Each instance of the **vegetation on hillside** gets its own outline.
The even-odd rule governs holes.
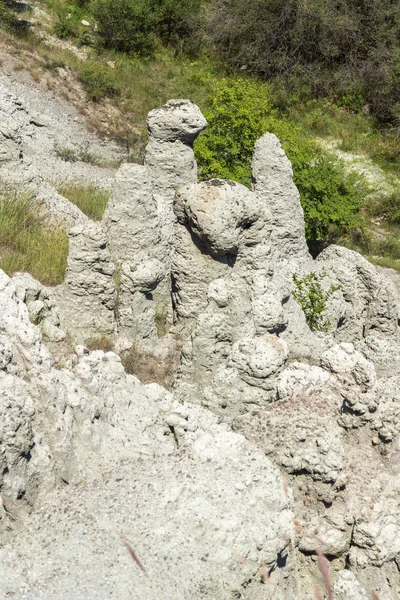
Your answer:
[[[279,76],[285,83],[315,97],[328,97],[353,110],[360,110],[365,104],[372,113],[384,122],[400,119],[400,0],[340,0],[334,3],[321,0],[212,0],[208,27],[209,33],[217,47],[233,65],[242,66],[264,77]]]
[[[311,250],[315,255],[328,243],[336,240],[351,231],[359,221],[358,214],[362,205],[362,187],[356,176],[348,174],[339,160],[325,152],[316,144],[305,138],[300,127],[287,118],[282,118],[272,102],[272,93],[269,85],[242,78],[221,80],[217,86],[210,109],[206,114],[208,127],[196,143],[195,150],[201,179],[207,179],[215,177],[232,179],[250,187],[251,183],[251,160],[255,141],[267,131],[274,133],[279,138],[293,166],[294,180],[299,190],[306,221],[306,235]]]

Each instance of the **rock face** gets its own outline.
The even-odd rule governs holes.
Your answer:
[[[48,350],[42,345],[39,330],[29,320],[27,309],[18,297],[11,281],[0,271],[1,416],[0,459],[0,529],[2,533],[2,591],[18,596],[21,588],[30,597],[61,598],[67,589],[72,589],[74,598],[93,597],[93,581],[97,581],[115,553],[119,555],[102,592],[106,595],[118,592],[119,598],[129,598],[133,585],[142,598],[152,598],[169,577],[168,598],[207,597],[227,598],[245,587],[247,598],[259,598],[260,573],[264,568],[272,573],[266,598],[274,598],[277,590],[286,590],[289,596],[295,583],[295,567],[290,556],[289,542],[293,535],[293,517],[290,498],[282,485],[280,472],[257,448],[224,425],[219,425],[215,416],[196,406],[176,402],[171,395],[157,385],[143,386],[135,377],[126,375],[116,354],[97,351],[91,354],[78,349],[71,370],[55,371]],[[143,578],[140,571],[127,567],[120,540],[114,535],[122,526],[125,536],[141,547],[141,558],[151,574],[152,583]],[[59,540],[50,561],[41,538],[31,534],[39,526],[44,536],[63,528],[70,555],[61,554]],[[76,511],[76,503],[61,490],[50,491],[60,481],[76,487],[85,516],[79,523],[66,516],[65,508]],[[18,518],[25,511],[25,532],[12,547],[7,542],[8,515]],[[15,580],[15,572],[7,567],[15,552],[22,552],[28,569]],[[96,547],[110,547],[109,526],[114,529],[110,553],[99,561]],[[96,564],[91,580],[82,581],[82,565]],[[98,545],[90,549],[82,540],[89,531],[98,537]],[[41,514],[28,515],[27,511],[39,497],[42,507]],[[97,515],[95,524],[88,518],[92,509]],[[49,517],[48,527],[43,524],[43,510]],[[43,580],[42,570],[47,568],[50,579]],[[25,533],[31,541],[26,544]]]
[[[343,600],[381,599],[394,600],[400,597],[400,532],[399,503],[400,381],[399,298],[394,285],[357,253],[331,245],[314,262],[307,250],[302,209],[289,162],[276,137],[267,133],[257,142],[253,160],[253,189],[219,179],[198,183],[192,143],[206,124],[198,108],[189,101],[175,100],[148,114],[149,142],[144,165],[125,164],[118,170],[111,198],[101,226],[73,215],[67,273],[63,285],[49,291],[24,273],[10,279],[0,272],[0,483],[1,579],[7,594],[17,598],[66,598],[65,589],[73,590],[73,598],[109,597],[130,598],[134,588],[139,598],[222,598],[308,600],[327,594]],[[183,347],[171,394],[154,383],[147,386],[125,372],[116,353],[86,350],[88,339],[101,335],[114,339],[117,348],[162,357],[172,339]],[[327,307],[331,332],[310,331],[300,305],[293,299],[293,273],[302,278],[308,273],[325,274],[324,285],[336,287]],[[55,369],[38,327],[45,337],[79,342],[66,361],[67,368]],[[138,556],[142,571],[118,538],[121,533]],[[4,153],[15,157],[15,148],[4,143]],[[24,569],[10,567],[23,558]]]
[[[107,244],[105,236],[101,229],[93,223],[86,226],[77,226],[69,231],[69,252],[66,275],[64,283],[53,291],[59,308],[62,328],[67,331],[74,331],[75,339],[80,342],[85,342],[97,335],[111,336],[115,330],[115,321],[114,312],[117,298],[115,284],[113,277],[115,270]]]

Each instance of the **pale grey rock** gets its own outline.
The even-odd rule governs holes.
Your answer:
[[[271,212],[273,225],[273,230],[271,239],[274,257],[280,260],[287,258],[298,257],[306,260],[310,259],[304,232],[304,216],[300,201],[300,195],[293,181],[293,173],[291,165],[284,152],[277,137],[271,133],[267,133],[256,142],[252,165],[253,187],[256,195],[263,199]]]
[[[122,271],[125,277],[129,279],[131,283],[130,287],[131,291],[138,291],[144,294],[154,291],[158,285],[163,279],[165,275],[164,267],[161,261],[154,259],[150,259],[141,263],[134,269],[131,264],[122,263]]]
[[[375,267],[357,253],[342,247],[331,245],[318,256],[316,265],[324,269],[329,276],[329,281],[340,287],[331,303],[330,312],[336,324],[335,337],[341,341],[354,341],[366,338],[371,334],[398,340],[398,320],[399,316],[398,305],[398,296],[395,286],[390,280],[378,273]]]
[[[0,269],[0,308],[1,322],[0,327],[1,353],[1,362],[4,370],[12,374],[20,373],[24,376],[28,374],[32,376],[44,370],[50,370],[51,360],[49,353],[43,348],[39,330],[31,324],[26,306],[18,298],[14,287],[8,276]]]
[[[343,343],[339,345],[335,345],[324,353],[321,358],[321,365],[326,369],[339,376],[344,378],[349,377],[360,387],[363,392],[374,389],[376,384],[376,375],[375,368],[372,362],[368,361],[361,353],[357,351],[352,343]]]
[[[121,161],[122,150],[108,140],[107,146],[96,135],[88,133],[82,118],[77,119],[78,110],[64,102],[55,99],[54,95],[46,94],[35,86],[20,82],[16,74],[10,77],[0,76],[0,113],[2,126],[0,132],[0,179],[21,190],[21,186],[34,182],[37,186],[44,182],[54,185],[67,182],[84,185],[90,184],[109,189],[114,176],[114,170],[90,164],[91,160],[101,162],[112,162]],[[68,162],[58,156],[68,150],[76,162]],[[52,209],[56,209],[58,204],[49,202]],[[89,162],[82,162],[79,157],[86,158]]]
[[[143,260],[157,257],[157,252],[161,241],[160,234],[160,225],[157,210],[157,205],[152,193],[152,186],[148,171],[145,167],[134,164],[123,164],[117,172],[112,192],[104,214],[102,224],[107,236],[110,251],[115,262],[122,261],[137,265]]]
[[[179,190],[175,199],[174,208],[175,213],[180,223],[187,226],[200,245],[204,247],[204,252],[216,257],[221,257],[229,255],[236,256],[238,252],[241,235],[246,228],[250,227],[257,219],[256,207],[253,202],[254,195],[242,185],[220,180],[211,180],[213,181],[198,184]]]
[[[294,362],[282,372],[277,381],[277,394],[279,399],[295,399],[302,396],[307,396],[314,393],[321,393],[328,385],[332,379],[327,371],[317,366]]]
[[[389,378],[379,382],[377,392],[378,403],[377,410],[373,417],[371,425],[378,433],[380,439],[386,443],[394,441],[399,437],[400,431],[400,377],[397,373]]]
[[[150,339],[153,345],[157,343],[156,311],[161,310],[166,313],[170,312],[169,270],[164,264],[166,257],[163,251],[161,232],[161,223],[148,169],[140,165],[127,164],[122,166],[117,173],[112,194],[103,218],[103,223],[113,260],[117,266],[118,290],[118,299],[116,317],[119,334],[133,343]]]
[[[335,374],[339,384],[339,388],[344,401],[342,413],[339,422],[344,428],[358,427],[373,420],[378,404],[376,374],[375,368],[372,362],[367,360],[361,353],[357,351],[352,343],[343,343],[335,345],[324,353],[321,358],[321,366]]]
[[[145,164],[148,169],[152,182],[154,194],[157,200],[161,219],[165,225],[163,229],[165,240],[169,244],[172,231],[167,229],[173,222],[172,202],[176,189],[184,185],[197,182],[197,169],[192,146],[197,136],[206,127],[206,122],[198,107],[189,100],[171,100],[162,107],[150,112],[147,120],[149,135],[149,142],[146,149]]]
[[[171,262],[171,255],[174,245],[174,228],[175,218],[173,210],[173,202],[176,190],[183,186],[197,183],[197,167],[193,150],[193,144],[197,136],[206,127],[206,122],[198,107],[189,100],[171,100],[162,107],[149,112],[148,123],[149,140],[144,161],[150,177],[154,198],[156,202],[161,230],[161,246],[160,253],[169,271]]]
[[[31,321],[40,327],[42,334],[50,341],[58,342],[64,340],[66,336],[65,332],[60,327],[60,320],[56,304],[50,289],[44,286],[27,273],[16,273],[12,278],[12,282],[15,288],[17,297],[19,299],[27,305],[29,316]]]
[[[253,337],[245,338],[233,344],[230,359],[231,365],[236,368],[241,378],[247,383],[252,386],[263,388],[271,375],[278,373],[283,367],[287,359],[288,351],[287,344],[276,336],[270,335],[266,335],[261,337]]]
[[[369,494],[364,500],[364,508],[357,516],[353,534],[353,541],[349,556],[350,563],[356,567],[363,568],[370,564],[380,566],[395,559],[400,554],[400,544],[399,540],[400,520],[398,509],[399,495],[399,484],[398,477],[391,477],[383,473],[369,488]]]
[[[224,425],[211,413],[197,406],[179,403],[158,385],[143,386],[136,378],[125,373],[119,358],[112,352],[88,352],[78,346],[73,370],[54,370],[47,349],[42,346],[39,331],[29,320],[26,306],[19,300],[9,279],[0,271],[1,335],[7,334],[13,354],[18,348],[21,332],[29,332],[28,346],[34,363],[31,371],[15,360],[16,371],[0,373],[1,411],[0,464],[3,468],[0,483],[1,505],[16,518],[11,535],[4,532],[2,539],[2,589],[18,598],[39,597],[52,599],[94,597],[102,580],[104,596],[116,592],[119,598],[129,598],[134,588],[143,600],[154,598],[154,589],[167,588],[168,598],[207,597],[228,598],[245,587],[247,599],[273,598],[283,590],[289,598],[295,588],[295,566],[290,556],[289,543],[294,534],[290,495],[282,484],[281,475],[261,451]],[[150,585],[132,562],[119,537],[120,531],[134,546],[152,579]],[[266,591],[259,576],[247,586],[249,575],[259,573],[264,567],[272,574]],[[21,529],[18,520],[24,499],[35,508],[31,515],[25,514]],[[26,567],[23,571],[10,568],[16,554]],[[4,512],[0,514],[0,524],[7,526],[8,520]],[[104,569],[109,575],[103,580]]]
[[[242,186],[229,181],[213,180],[209,182],[182,187],[176,193],[174,207],[176,217],[172,274],[174,310],[183,327],[190,331],[190,337],[183,349],[181,365],[175,384],[176,393],[182,397],[189,393],[201,403],[230,418],[234,413],[240,414],[251,406],[264,406],[273,399],[274,379],[279,373],[290,351],[296,356],[319,357],[324,345],[308,328],[301,307],[289,300],[293,288],[292,273],[304,269],[311,259],[301,246],[274,258],[279,249],[272,244],[274,221],[263,194],[251,192]],[[277,339],[276,343],[289,350],[275,356],[265,339]],[[280,155],[283,171],[287,168],[285,155]],[[268,338],[268,334],[276,334],[277,338]],[[267,190],[267,177],[262,190]],[[261,170],[261,163],[256,167]]]
[[[350,546],[352,530],[351,526],[345,519],[344,515],[339,512],[333,513],[332,510],[321,518],[314,514],[310,509],[311,516],[309,516],[307,524],[301,524],[301,534],[298,541],[299,550],[304,553],[316,554],[320,551],[324,554],[331,557],[339,557],[345,555],[348,551]]]
[[[150,111],[147,121],[149,136],[160,141],[167,142],[173,142],[179,140],[187,144],[192,144],[201,131],[206,127],[207,123],[199,108],[192,102],[188,100],[169,100],[165,105],[160,108]]]
[[[327,483],[334,483],[345,469],[345,450],[343,442],[343,432],[335,418],[339,413],[341,401],[340,395],[326,387],[314,389],[305,387],[304,392],[290,386],[293,391],[293,395],[272,404],[261,410],[253,411],[235,419],[234,429],[263,449],[266,454],[287,472],[293,474],[307,473],[315,480],[320,480]]]
[[[369,600],[370,597],[365,589],[358,580],[354,573],[348,570],[341,570],[339,573],[334,585],[334,592],[336,600]]]
[[[80,225],[71,229],[69,233],[69,252],[65,279],[62,285],[55,288],[53,293],[58,307],[61,325],[64,331],[71,334],[76,342],[83,342],[100,335],[113,335],[115,331],[115,320],[114,311],[116,303],[116,289],[113,277],[115,270],[104,233],[96,224],[85,226]]]
[[[179,318],[188,319],[194,319],[208,307],[208,297],[209,285],[215,280],[222,280],[229,270],[228,262],[213,259],[210,255],[203,253],[199,247],[193,243],[192,236],[185,226],[177,225],[175,230],[174,249],[171,271],[173,284],[172,291],[174,310]]]

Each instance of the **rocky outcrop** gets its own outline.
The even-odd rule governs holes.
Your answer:
[[[0,276],[0,422],[0,526],[6,539],[0,555],[5,565],[6,592],[22,599],[19,588],[30,597],[61,598],[68,585],[77,598],[115,595],[128,599],[133,588],[141,598],[178,598],[312,599],[331,586],[337,599],[362,600],[375,592],[380,599],[396,600],[400,593],[399,452],[400,429],[398,299],[395,286],[357,253],[331,245],[314,261],[308,253],[299,195],[293,183],[291,166],[276,137],[268,133],[257,142],[253,162],[253,189],[219,179],[198,183],[192,145],[206,123],[195,104],[179,99],[149,113],[149,142],[144,165],[123,165],[117,173],[113,192],[101,226],[73,217],[66,282],[51,292],[26,275]],[[144,358],[165,356],[172,341],[183,349],[173,384],[173,395],[156,384],[145,385],[125,372],[116,353],[86,350],[88,339],[107,335],[121,352],[145,348]],[[293,296],[293,277],[312,273],[322,276],[323,286],[334,288],[327,308],[331,331],[311,332],[302,309]],[[64,369],[55,369],[37,327],[28,321],[28,313],[46,336],[64,336],[81,344],[71,350]],[[26,524],[12,543],[7,533],[10,517],[23,518]],[[9,565],[21,554],[28,566],[13,579]],[[120,532],[134,547],[132,565],[121,551]],[[56,542],[45,542],[56,528]],[[41,525],[45,514],[49,528]]]
[[[278,590],[286,590],[289,596],[295,584],[295,566],[290,556],[289,542],[293,534],[293,517],[290,506],[290,497],[282,485],[281,475],[263,453],[200,407],[178,403],[158,385],[143,386],[135,377],[126,375],[116,354],[97,351],[90,354],[78,347],[71,371],[55,371],[48,350],[42,345],[38,328],[29,322],[27,309],[18,298],[11,281],[0,271],[0,302],[2,313],[0,324],[1,371],[0,504],[0,529],[2,536],[2,591],[18,596],[20,588],[33,597],[61,598],[65,589],[72,589],[76,599],[89,591],[82,584],[82,565],[94,561],[96,565],[92,575],[98,579],[106,567],[110,575],[104,593],[112,589],[122,598],[128,598],[133,585],[142,598],[154,598],[154,589],[163,587],[168,577],[168,598],[227,597],[245,588],[247,598],[259,598],[261,572],[271,572],[267,597],[273,599]],[[126,569],[120,540],[113,534],[110,541],[110,529],[121,531],[141,549],[141,560],[151,575],[151,582],[143,578],[140,570]],[[51,553],[51,565],[40,536],[31,534],[40,523],[41,536],[64,530],[66,543],[72,551],[69,557],[60,551],[64,544],[59,538]],[[10,516],[16,518],[25,510],[25,530],[11,546],[6,532]],[[28,569],[19,576],[17,590],[13,574],[7,567],[15,552],[19,552]],[[86,514],[96,514],[96,520],[71,520],[70,510],[76,512],[78,508]],[[64,495],[57,482],[74,486],[79,492],[79,505],[75,495]],[[98,546],[92,548],[83,542],[87,533],[98,538]],[[26,510],[40,500],[41,512],[28,517]],[[112,551],[99,559],[96,547],[103,545]],[[46,582],[40,575],[43,569],[53,574]],[[109,569],[110,556],[114,556],[115,568]]]
[[[47,340],[53,342],[59,342],[65,339],[66,335],[64,331],[60,328],[60,320],[55,301],[49,289],[42,285],[30,275],[27,273],[18,273],[13,276],[12,281],[15,288],[18,299],[26,304],[31,322],[39,326],[43,336]]]
[[[331,306],[331,313],[337,326],[335,337],[342,341],[350,341],[361,340],[371,335],[398,340],[398,317],[399,313],[398,294],[393,282],[378,272],[376,268],[360,255],[346,248],[332,245],[322,252],[317,259],[317,265],[329,274],[329,280],[340,287]]]
[[[54,289],[54,293],[59,311],[62,329],[68,332],[74,331],[75,340],[79,342],[85,342],[94,337],[103,335],[112,336],[115,331],[115,310],[117,298],[115,282],[113,278],[115,270],[107,244],[105,236],[101,229],[93,223],[86,226],[82,225],[72,228],[69,233],[69,252],[65,279],[63,284]]]

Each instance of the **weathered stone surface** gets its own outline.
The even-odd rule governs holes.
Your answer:
[[[144,165],[121,166],[101,227],[82,216],[46,184],[40,188],[71,229],[68,268],[64,284],[50,291],[27,275],[0,278],[0,578],[6,593],[16,598],[66,598],[65,590],[73,590],[73,599],[116,596],[154,599],[161,589],[168,598],[312,599],[316,582],[323,589],[317,553],[324,552],[337,598],[361,600],[376,591],[380,599],[396,600],[400,595],[399,445],[400,435],[398,296],[392,284],[356,253],[333,245],[314,262],[306,249],[303,215],[289,163],[276,137],[266,133],[256,145],[253,163],[254,190],[221,179],[198,184],[192,144],[206,123],[197,107],[188,101],[172,101],[148,115],[149,141]],[[100,335],[110,336],[124,357],[133,345],[161,363],[174,343],[183,349],[172,395],[154,383],[146,386],[124,371],[120,358],[112,352],[88,352],[84,342]],[[300,305],[293,298],[293,273],[301,277],[310,272],[324,273],[323,286],[340,286],[328,303],[333,332],[311,332]],[[27,168],[32,147],[26,141],[26,121],[33,114],[11,101],[10,144],[3,138],[4,164],[13,165],[16,147],[24,150],[17,160]],[[65,368],[55,369],[31,316],[49,338],[63,337],[59,326],[81,343],[65,357]],[[129,541],[150,576],[149,581],[120,542],[120,532]],[[44,144],[49,123],[34,119],[31,138]],[[23,561],[24,569],[9,566]]]
[[[353,341],[368,337],[371,333],[375,335],[385,336],[394,340],[398,339],[398,296],[394,284],[387,278],[379,274],[375,267],[357,253],[342,247],[331,245],[319,255],[316,264],[325,270],[329,275],[329,280],[340,287],[331,306],[331,313],[338,326],[334,336],[341,341]]]
[[[44,337],[51,341],[58,342],[64,340],[66,336],[65,332],[60,327],[60,319],[57,311],[57,307],[50,290],[41,284],[28,273],[18,273],[13,276],[12,281],[15,288],[17,297],[27,305],[30,320],[35,324],[39,326]]]
[[[369,596],[356,577],[351,571],[343,570],[339,574],[334,586],[334,591],[335,597],[339,600],[368,600]]]
[[[272,244],[274,257],[280,260],[293,257],[293,255],[303,258],[308,259],[309,255],[305,238],[304,227],[304,217],[301,205],[299,192],[293,182],[293,173],[291,165],[284,152],[277,137],[271,133],[267,133],[256,142],[252,167],[254,191],[267,205],[271,212],[273,225]]]
[[[84,342],[91,338],[101,335],[112,335],[115,331],[115,321],[114,312],[116,301],[116,289],[113,277],[115,270],[107,244],[105,236],[101,229],[94,223],[87,226],[77,226],[71,229],[69,235],[69,254],[65,279],[63,284],[54,289],[54,295],[58,307],[62,329],[66,332],[72,331],[75,341]]]
[[[334,483],[345,468],[345,452],[343,444],[343,432],[334,419],[339,413],[341,402],[340,395],[329,391],[326,375],[316,377],[315,368],[311,368],[310,378],[306,365],[295,365],[295,370],[289,369],[289,374],[283,371],[278,386],[282,400],[273,403],[261,411],[254,411],[236,419],[234,423],[235,430],[239,431],[258,446],[287,472],[293,474],[308,473],[313,479]],[[295,376],[301,373],[301,379]]]
[[[275,598],[278,590],[285,590],[289,596],[295,585],[295,572],[289,556],[289,541],[293,535],[293,520],[288,493],[284,490],[280,474],[263,453],[200,407],[176,402],[171,395],[157,385],[143,386],[135,377],[126,375],[116,354],[97,351],[90,354],[78,347],[72,371],[56,371],[52,366],[47,349],[42,346],[38,329],[29,322],[26,306],[19,300],[9,279],[0,271],[1,341],[6,337],[9,349],[1,353],[8,372],[0,372],[1,411],[0,463],[3,475],[0,481],[1,506],[16,517],[26,501],[34,505],[40,490],[40,511],[25,517],[25,528],[20,535],[2,538],[2,589],[18,598],[25,594],[47,598],[61,598],[65,590],[73,589],[74,598],[93,595],[106,567],[109,574],[103,593],[117,592],[119,598],[128,598],[133,588],[144,598],[154,598],[154,587],[161,588],[167,580],[171,598],[206,597],[228,598],[246,585],[246,598],[257,600],[264,591],[259,577],[247,586],[248,576],[265,568],[273,573],[264,598]],[[153,581],[150,587],[139,570],[132,569],[128,553],[120,552],[119,530],[133,543]],[[15,550],[28,566],[23,574],[7,568]],[[19,360],[21,334],[25,335],[26,359],[22,365]],[[0,510],[0,526],[6,526],[9,518]],[[71,486],[50,488],[61,479]],[[85,542],[89,537],[98,540],[93,547]],[[283,557],[289,557],[287,568],[282,568]],[[108,549],[99,555],[96,546]],[[53,541],[43,542],[50,535]],[[110,567],[111,556],[116,564]]]
[[[204,117],[198,107],[194,103],[187,100],[170,100],[162,107],[151,111],[148,116],[147,123],[150,137],[165,142],[174,142],[178,140],[188,144],[192,144],[200,132],[206,127],[207,123]]]

